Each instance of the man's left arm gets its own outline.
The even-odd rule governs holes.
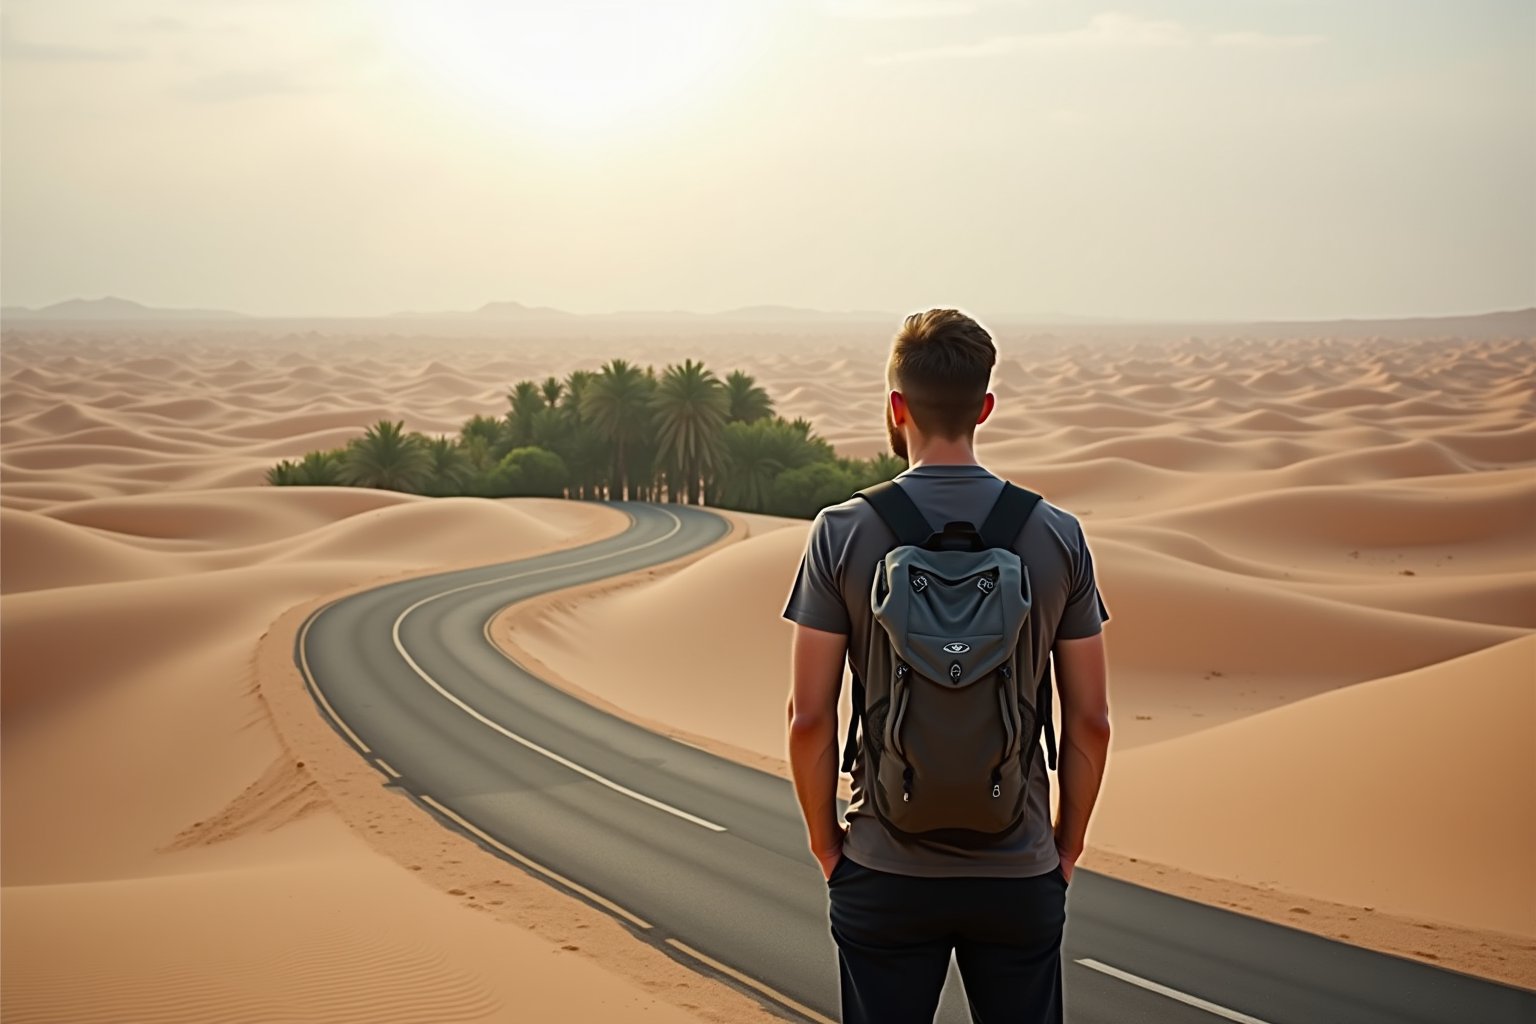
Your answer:
[[[832,632],[797,623],[794,627],[791,692],[788,705],[788,752],[795,790],[806,825],[811,851],[817,857],[824,875],[828,877],[840,858],[846,827],[841,823],[837,805],[839,758],[837,739],[838,706],[848,639],[846,633]]]

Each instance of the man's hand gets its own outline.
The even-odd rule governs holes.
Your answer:
[[[1060,701],[1062,723],[1060,757],[1058,765],[1059,799],[1053,835],[1063,862],[1063,875],[1069,880],[1082,851],[1091,811],[1096,801],[1106,767],[1110,735],[1107,690],[1107,660],[1102,631],[1089,637],[1058,639],[1053,647],[1053,663]]]
[[[1061,864],[1061,868],[1064,879],[1069,883],[1075,868],[1075,862],[1081,853],[1070,853],[1058,847],[1058,853]]]
[[[848,828],[844,825],[840,827],[835,843],[822,850],[812,850],[820,865],[825,880],[829,879],[837,864],[843,856],[842,851]]]
[[[847,636],[796,624],[793,643],[793,682],[787,708],[787,748],[794,786],[807,829],[808,845],[828,877],[839,859],[846,827],[840,822],[836,796],[839,762],[837,745],[838,699],[847,647]]]

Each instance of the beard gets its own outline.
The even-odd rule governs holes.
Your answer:
[[[905,461],[910,462],[906,440],[904,433],[897,428],[893,421],[891,408],[888,401],[885,406],[884,419],[890,447],[895,456]]]

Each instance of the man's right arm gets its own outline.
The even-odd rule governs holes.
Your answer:
[[[1056,640],[1052,653],[1061,710],[1061,744],[1058,777],[1060,793],[1058,814],[1054,828],[1056,845],[1062,860],[1073,865],[1082,852],[1089,820],[1105,771],[1110,734],[1107,693],[1107,662],[1102,631],[1091,636]]]

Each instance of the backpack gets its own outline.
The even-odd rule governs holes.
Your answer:
[[[1028,571],[1011,545],[1042,496],[1007,481],[979,530],[969,522],[954,520],[935,532],[909,495],[892,479],[855,493],[869,502],[895,536],[895,544],[877,564],[870,596],[873,617],[863,678],[853,673],[853,710],[841,770],[851,772],[857,752],[864,752],[864,787],[878,821],[897,835],[975,847],[996,841],[1019,825],[1025,815],[1030,771],[1042,731],[1045,735],[1050,769],[1055,770],[1055,741],[1050,729],[1050,660],[1034,689],[1024,685],[1024,675],[1034,676],[1030,621],[1031,592]]]

